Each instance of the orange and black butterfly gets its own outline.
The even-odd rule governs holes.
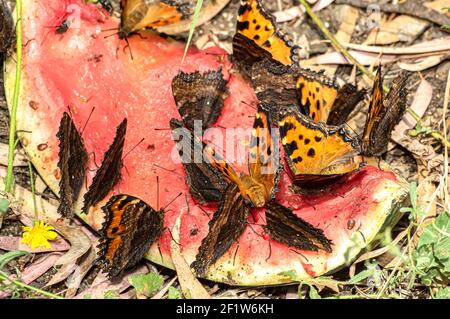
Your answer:
[[[299,61],[299,49],[288,36],[282,33],[277,26],[274,17],[266,11],[259,0],[243,0],[238,11],[238,19],[236,32],[233,39],[233,57],[235,62],[244,73],[250,77],[252,65],[264,58],[269,58],[278,62],[283,65],[297,65]]]
[[[268,110],[264,105],[259,105],[254,122],[250,144],[249,163],[249,175],[238,176],[234,169],[208,144],[203,150],[203,154],[208,165],[220,172],[227,185],[225,190],[220,186],[222,194],[218,209],[209,223],[209,234],[204,238],[192,267],[199,276],[204,276],[209,266],[216,262],[231,246],[245,230],[247,219],[250,211],[249,206],[265,208],[267,222],[265,228],[272,238],[279,241],[300,249],[311,250],[320,250],[331,251],[331,243],[323,234],[323,232],[293,214],[291,210],[282,206],[274,201],[274,196],[277,186],[280,166],[278,162],[278,145],[274,143],[270,129],[270,122]],[[184,156],[184,152],[179,155]]]
[[[190,73],[185,73],[181,71],[172,81],[172,92],[179,112],[186,127],[191,130],[194,130],[194,122],[198,120],[203,130],[212,126],[217,120],[224,105],[224,100],[228,97],[227,82],[223,77],[222,70],[220,69],[216,71],[209,71],[202,74],[198,72]]]
[[[78,131],[72,119],[68,113],[64,112],[57,135],[60,142],[59,147],[59,154],[58,167],[61,173],[61,178],[59,183],[60,189],[60,202],[57,210],[59,214],[67,218],[72,219],[74,216],[73,206],[77,199],[84,181],[88,159],[88,155],[81,135]]]
[[[379,156],[385,152],[394,126],[400,121],[406,109],[406,96],[407,98],[406,83],[409,75],[406,71],[402,71],[394,80],[391,88],[385,99],[383,96],[383,80],[381,70],[381,66],[379,66],[377,72],[376,78],[374,82],[369,108],[368,116],[362,138],[362,154],[368,156]]]
[[[182,20],[192,13],[192,2],[185,0],[121,0],[120,4],[122,10],[119,34],[120,39],[127,38],[130,34],[149,28],[153,28],[175,23]]]
[[[97,259],[94,263],[99,265],[107,272],[108,276],[111,280],[115,280],[121,276],[125,270],[134,266],[140,261],[151,246],[161,235],[163,230],[164,216],[164,209],[155,210],[143,201],[138,198],[128,195],[120,194],[111,197],[107,204],[101,208],[105,214],[105,220],[101,230],[99,231],[101,235]]]
[[[360,155],[361,149],[358,137],[353,137],[348,129],[344,125],[336,126],[327,125],[320,122],[316,123],[309,117],[301,113],[297,109],[282,111],[280,115],[279,127],[280,135],[292,176],[294,184],[301,186],[319,186],[331,181],[345,174],[358,170],[363,161]]]
[[[100,167],[97,171],[92,181],[92,182],[84,196],[84,205],[81,212],[88,213],[89,207],[94,206],[102,200],[121,179],[121,170],[123,166],[123,162],[122,157],[127,127],[127,119],[125,118],[119,125],[116,130],[116,134],[113,142],[105,153]]]
[[[348,116],[358,103],[363,100],[365,94],[364,90],[357,90],[355,86],[351,84],[346,84],[340,88],[335,80],[326,76],[323,72],[318,72],[294,66],[284,66],[276,62],[269,59],[265,59],[260,62],[255,63],[252,69],[252,82],[259,101],[275,107],[272,113],[274,121],[278,121],[279,112],[284,109],[293,107],[309,117],[316,122],[320,122],[332,125],[339,125],[345,123]]]

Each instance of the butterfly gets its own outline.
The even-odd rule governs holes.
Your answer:
[[[249,213],[249,204],[254,207],[265,207],[266,214],[273,217],[267,219],[267,224],[265,228],[275,239],[300,249],[316,250],[321,249],[331,251],[330,241],[324,236],[323,232],[293,214],[291,210],[282,206],[274,201],[279,172],[277,145],[274,144],[270,130],[270,121],[267,106],[259,105],[253,126],[250,144],[249,161],[249,175],[238,176],[231,166],[210,146],[206,145],[203,149],[205,163],[196,163],[196,168],[200,171],[213,168],[220,172],[226,184],[227,189],[223,190],[223,183],[218,191],[222,192],[218,208],[209,223],[209,231],[207,236],[203,239],[195,260],[191,266],[199,276],[205,276],[208,267],[213,264],[225,253],[244,231]],[[280,222],[287,222],[281,227],[276,226]],[[287,237],[282,232],[289,228]],[[188,172],[187,165],[183,164]],[[185,155],[184,150],[180,155]]]
[[[296,65],[299,61],[298,53],[299,49],[289,38],[279,30],[272,15],[266,11],[259,0],[243,0],[241,3],[238,13],[238,19],[236,32],[233,38],[233,55],[234,61],[243,72],[250,77],[252,65],[257,62],[266,57],[277,61],[283,65]]]
[[[177,148],[185,171],[189,191],[193,198],[200,203],[219,202],[228,185],[222,174],[209,164],[203,161],[203,151],[206,145],[200,139],[184,126],[183,122],[175,119],[171,119],[170,123],[173,139],[176,143]]]
[[[124,194],[120,194],[111,197],[107,203],[101,208],[105,214],[105,220],[99,232],[101,236],[98,248],[98,257],[94,263],[99,265],[107,272],[108,276],[111,280],[115,280],[121,276],[125,270],[135,266],[144,256],[150,247],[161,235],[163,230],[164,214],[164,209],[157,211],[140,199],[136,197]]]
[[[190,14],[192,4],[188,1],[172,0],[121,0],[120,4],[122,10],[119,34],[120,39],[126,38],[133,33],[148,28],[152,28],[167,25],[180,21]]]
[[[74,216],[73,206],[77,199],[84,181],[88,159],[88,155],[81,135],[78,131],[72,119],[67,112],[64,112],[57,135],[60,142],[59,147],[60,148],[59,153],[58,167],[61,172],[61,178],[59,183],[60,189],[60,202],[57,210],[59,214],[67,218],[72,219]]]
[[[98,0],[97,2],[110,14],[112,14],[114,10],[114,8],[110,0]]]
[[[326,123],[332,125],[339,125],[345,123],[348,116],[358,103],[363,100],[365,94],[364,90],[358,90],[353,84],[346,84],[340,88],[334,79],[328,77],[322,72],[317,72],[295,66],[285,66],[275,61],[269,59],[265,59],[253,65],[252,72],[252,83],[258,98],[260,102],[276,106],[272,113],[275,117],[271,120],[278,122],[280,111],[286,108],[295,108],[312,119],[313,121]]]
[[[14,25],[12,16],[8,6],[7,5],[6,1],[1,0],[0,3],[0,53],[7,51],[11,46],[12,42],[14,38]]]
[[[359,138],[352,136],[350,132],[345,125],[335,126],[327,125],[320,122],[316,123],[311,118],[295,109],[286,109],[280,113],[279,129],[282,142],[294,184],[301,186],[313,187],[322,185],[326,182],[330,182],[345,174],[358,170],[362,163],[362,158],[359,154],[361,150]]]
[[[394,126],[400,121],[406,109],[406,98],[407,96],[406,85],[409,75],[406,71],[402,71],[394,80],[391,88],[385,99],[383,96],[383,91],[381,66],[379,65],[373,87],[369,108],[368,115],[362,137],[362,154],[368,156],[379,156],[385,152]]]
[[[116,130],[116,134],[113,142],[105,153],[100,167],[97,171],[92,181],[92,182],[84,196],[84,205],[81,212],[88,213],[89,207],[94,206],[102,200],[120,180],[121,176],[120,172],[123,166],[122,156],[127,126],[127,119],[125,118],[119,125]]]
[[[190,73],[185,73],[181,71],[172,81],[172,91],[179,112],[186,127],[191,130],[194,130],[194,122],[198,120],[203,130],[212,126],[217,120],[224,105],[224,100],[228,97],[227,86],[228,81],[223,78],[222,69],[215,71],[209,71],[202,74],[198,72]]]

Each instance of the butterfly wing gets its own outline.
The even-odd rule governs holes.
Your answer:
[[[163,211],[158,212],[141,200],[133,196],[120,194],[112,197],[102,209],[105,214],[105,221],[100,232],[101,237],[99,246],[97,263],[108,273],[108,276],[112,281],[121,276],[124,271],[136,265],[144,256],[152,244],[160,237],[163,227]]]
[[[278,161],[279,157],[277,153],[278,148],[274,145],[274,141],[272,136],[269,111],[265,105],[260,104],[256,113],[251,136],[249,155],[249,173],[255,180],[263,184],[266,190],[267,194],[273,195],[277,182],[278,174],[280,166]]]
[[[322,182],[356,170],[358,169],[362,160],[358,154],[360,150],[358,139],[351,137],[350,132],[343,126],[327,126],[322,123],[316,123],[308,117],[294,110],[282,112],[279,124],[280,136],[286,155],[287,160],[294,178],[294,182],[298,185],[310,185]]]
[[[335,81],[325,76],[322,71],[320,73],[305,69],[302,69],[297,80],[297,87],[300,104],[300,112],[312,118],[316,122],[321,122],[326,123],[329,115],[336,99],[339,87]]]
[[[289,209],[274,201],[272,201],[265,206],[266,222],[265,229],[273,239],[284,244],[303,250],[307,250],[314,251],[323,250],[327,252],[332,252],[331,245],[331,241],[325,237],[322,230],[315,227],[297,216]]]
[[[381,70],[379,67],[374,85],[371,102],[369,106],[369,113],[363,135],[363,154],[369,156],[379,156],[385,152],[394,126],[400,121],[406,109],[406,98],[407,96],[406,85],[409,75],[406,71],[402,71],[395,79],[389,92],[386,98],[383,100],[383,92]]]
[[[183,126],[183,123],[173,118],[170,122],[173,138],[177,144],[177,148],[185,171],[187,184],[191,195],[198,201],[202,203],[212,202],[216,202],[220,201],[228,183],[224,180],[223,175],[208,163],[203,160],[203,151],[205,144],[191,132]]]
[[[179,4],[173,1],[165,0],[160,1],[156,0],[121,0],[121,6],[122,10],[120,32],[125,35],[125,37],[134,32],[149,28],[157,27],[175,23],[183,19],[184,15],[183,10],[187,6],[184,4]]]
[[[240,193],[238,186],[234,184],[230,184],[226,191],[222,201],[218,209],[209,223],[209,231],[207,236],[203,239],[195,260],[191,266],[199,276],[204,277],[210,265],[214,264],[219,258],[225,254],[232,245],[238,239],[245,229],[246,225],[246,221],[249,213],[245,205],[244,200]]]
[[[73,207],[74,203],[77,199],[84,181],[86,167],[88,160],[88,155],[83,142],[82,138],[69,114],[65,112],[61,120],[59,129],[57,136],[60,142],[59,146],[60,148],[58,166],[61,172],[60,187],[60,203],[57,211],[63,216],[69,218],[73,218],[74,214]]]
[[[265,58],[259,62],[255,63],[252,68],[252,83],[259,101],[263,104],[271,107],[272,109],[270,113],[272,122],[278,123],[278,116],[280,111],[288,107],[292,107],[299,108],[299,104],[296,85],[299,69],[294,66],[286,66],[274,60]]]
[[[330,113],[326,122],[329,125],[335,125],[335,126],[344,124],[350,114],[355,108],[359,102],[363,100],[365,95],[365,90],[358,90],[353,84],[347,83],[338,90],[337,95]]]
[[[127,119],[125,118],[117,128],[115,137],[113,142],[105,153],[100,167],[97,171],[90,186],[84,196],[84,205],[82,211],[86,214],[90,207],[95,205],[105,197],[119,181],[121,177],[121,170],[123,166],[122,156],[127,126]]]
[[[250,76],[252,64],[258,61],[264,57],[268,57],[279,62],[284,65],[298,64],[298,47],[294,45],[292,41],[277,28],[274,18],[264,8],[259,0],[243,0],[239,9],[236,34],[233,39],[233,54],[235,61],[245,74]]]
[[[213,125],[221,113],[224,103],[224,101],[227,97],[227,81],[223,78],[222,69],[215,71],[210,71],[200,74],[199,72],[189,73],[180,72],[172,81],[172,91],[179,112],[187,128],[194,131],[194,121],[199,121],[203,129],[207,129]]]

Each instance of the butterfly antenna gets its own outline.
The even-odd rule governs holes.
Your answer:
[[[244,101],[242,101],[240,102],[248,106],[249,106],[254,109],[257,110],[257,108],[253,105],[251,105],[251,104]]]
[[[169,206],[184,193],[180,192],[177,196],[166,205],[163,209],[165,211],[167,208]]]
[[[233,258],[233,267],[235,264],[235,262],[238,250],[240,246],[239,242],[238,240],[237,245],[236,250],[235,250]]]
[[[91,110],[91,111],[85,123],[81,132],[81,134],[82,136],[84,132],[90,119],[91,119],[91,117],[95,109],[95,105]]]
[[[122,159],[123,160],[135,149],[146,139],[144,138],[142,138],[139,142],[128,151]]]
[[[105,36],[104,35],[104,39],[109,38],[113,36],[115,36],[119,34],[119,32],[115,32],[115,33]]]
[[[157,187],[157,211],[159,211],[159,176],[156,177]]]

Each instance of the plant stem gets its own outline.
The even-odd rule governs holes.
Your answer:
[[[341,53],[353,64],[362,72],[368,77],[372,80],[374,80],[374,75],[366,68],[355,59],[349,52],[330,32],[325,26],[318,16],[314,12],[308,3],[304,0],[298,0],[303,6],[310,17],[322,32],[331,42],[335,49]],[[429,134],[437,140],[439,140],[443,145],[450,146],[450,142],[439,133],[435,131]],[[407,108],[407,112],[424,128],[428,128],[414,110]],[[383,91],[389,91],[385,86]],[[430,131],[433,130],[429,127]]]
[[[20,89],[21,72],[22,58],[22,0],[17,0],[16,3],[16,58],[17,60],[16,65],[15,84],[13,100],[13,104],[10,116],[9,141],[8,154],[8,161],[7,174],[5,182],[5,191],[12,194],[14,181],[13,168],[14,156],[16,141],[16,117],[19,97]]]
[[[29,172],[30,176],[30,182],[31,186],[33,203],[34,215],[34,222],[35,224],[38,220],[38,215],[36,202],[35,189],[34,178],[33,173],[32,166],[30,161],[28,161]]]
[[[29,285],[17,280],[9,278],[7,274],[2,271],[0,271],[0,280],[8,281],[17,286],[33,291],[47,297],[55,299],[65,299],[62,297],[54,294],[40,289],[36,287]],[[20,1],[22,0],[18,0],[18,2]]]

